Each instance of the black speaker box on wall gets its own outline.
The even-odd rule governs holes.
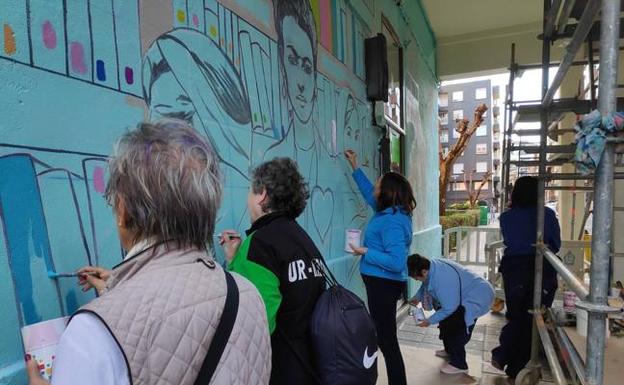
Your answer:
[[[384,35],[380,33],[374,37],[365,39],[365,59],[366,81],[366,86],[367,96],[370,101],[388,101],[388,66],[387,59],[386,40]]]

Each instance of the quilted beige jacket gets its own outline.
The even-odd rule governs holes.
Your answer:
[[[167,250],[166,245],[160,245],[146,250],[118,265],[107,283],[109,291],[85,306],[81,310],[95,313],[106,324],[123,351],[131,378],[130,384],[141,385],[193,385],[217,326],[225,303],[226,287],[224,272],[205,252],[197,250]],[[238,315],[226,348],[210,384],[246,385],[267,384],[270,376],[271,362],[270,339],[264,305],[256,289],[243,277],[233,273],[240,292]]]

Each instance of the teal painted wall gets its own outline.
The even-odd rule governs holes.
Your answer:
[[[388,18],[405,44],[405,102],[409,177],[417,193],[418,207],[414,222],[414,249],[429,255],[439,254],[439,230],[437,218],[437,140],[435,121],[435,40],[418,5],[404,5],[402,11],[391,0],[310,0],[300,11],[301,21],[286,17],[282,21],[284,41],[278,40],[273,2],[266,0],[64,0],[7,0],[0,2],[0,116],[0,309],[0,383],[25,384],[19,327],[71,313],[94,296],[80,291],[73,280],[50,280],[47,270],[71,271],[89,263],[110,267],[122,259],[111,210],[102,197],[106,179],[106,159],[116,138],[139,120],[169,116],[188,120],[211,141],[220,154],[226,178],[226,198],[219,215],[217,230],[228,228],[244,229],[248,223],[245,207],[249,169],[259,162],[279,155],[295,157],[310,184],[312,196],[300,220],[320,248],[340,282],[360,294],[364,294],[355,259],[343,251],[345,228],[363,228],[371,213],[358,194],[341,153],[346,146],[358,149],[369,177],[379,176],[377,143],[382,133],[370,125],[371,107],[365,97],[363,39],[380,31],[382,14]]]

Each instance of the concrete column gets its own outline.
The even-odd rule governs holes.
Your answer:
[[[550,192],[557,196],[558,206],[558,211],[561,227],[561,236],[563,240],[573,240],[577,239],[583,216],[585,204],[585,192],[578,192],[575,194],[570,191],[559,191],[555,192]],[[583,90],[585,86],[583,83],[583,67],[572,67],[568,73],[560,88],[560,98],[570,98],[579,96],[579,90]],[[560,124],[560,128],[573,128],[576,120],[576,115],[572,113],[567,113]],[[558,144],[570,144],[575,142],[575,133],[560,135]],[[567,164],[562,166],[560,172],[567,173],[575,173],[575,168],[573,164]],[[574,186],[574,181],[561,181],[562,186]],[[577,180],[577,186],[581,186],[583,182]],[[547,193],[547,198],[551,195]]]

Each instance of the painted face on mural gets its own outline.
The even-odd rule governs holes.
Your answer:
[[[151,87],[152,97],[150,107],[150,118],[154,120],[162,118],[172,118],[184,120],[192,124],[195,113],[195,109],[191,101],[173,75],[171,71],[167,71],[160,74]]]
[[[360,128],[353,98],[350,95],[347,100],[344,112],[344,147],[355,150],[357,153],[361,152],[361,128]]]
[[[314,53],[311,41],[305,31],[300,27],[295,18],[291,16],[286,16],[282,22],[284,47],[282,61],[286,78],[288,97],[298,119],[302,122],[307,122],[311,115],[314,104],[315,92],[315,76]]]

